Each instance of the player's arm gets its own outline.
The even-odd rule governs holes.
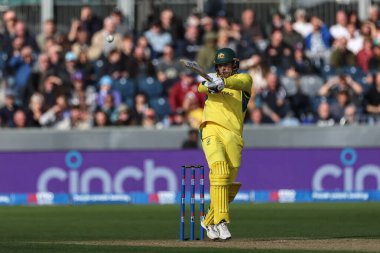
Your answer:
[[[227,88],[237,90],[241,90],[248,93],[249,94],[251,94],[252,86],[252,77],[248,74],[237,74],[239,75],[234,75],[224,79],[226,89]]]

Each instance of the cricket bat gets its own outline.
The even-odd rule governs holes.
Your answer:
[[[212,82],[212,78],[199,66],[197,62],[184,59],[181,59],[180,62],[183,66],[198,74],[208,81],[211,82]]]

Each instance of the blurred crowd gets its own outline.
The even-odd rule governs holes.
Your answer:
[[[377,124],[380,113],[380,23],[378,6],[371,6],[369,20],[360,21],[356,11],[348,13],[342,10],[337,12],[335,24],[328,27],[320,17],[307,15],[306,10],[298,9],[288,15],[273,13],[270,23],[266,24],[256,19],[254,9],[245,9],[237,21],[225,15],[210,16],[194,13],[186,17],[177,17],[171,9],[163,9],[157,18],[151,18],[142,32],[136,32],[129,26],[127,18],[117,9],[104,18],[97,17],[89,6],[82,6],[78,19],[72,20],[68,34],[57,31],[54,20],[45,20],[41,33],[35,35],[28,31],[26,23],[18,18],[15,11],[10,9],[3,13],[3,25],[0,37],[0,67],[1,73],[0,126],[11,128],[37,127],[61,129],[85,129],[110,126],[142,126],[146,128],[158,128],[174,126],[190,126],[196,129],[200,124],[205,97],[197,92],[199,77],[180,66],[179,59],[184,58],[197,61],[201,67],[209,71],[214,71],[213,60],[216,50],[225,47],[234,49],[240,59],[240,69],[252,75],[254,82],[254,97],[250,100],[246,121],[247,125],[276,124],[288,126],[310,124],[321,126],[367,124]],[[113,42],[106,41],[108,35],[113,35]]]

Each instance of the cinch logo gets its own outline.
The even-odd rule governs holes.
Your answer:
[[[328,164],[324,165],[317,169],[313,176],[312,183],[312,189],[315,191],[322,191],[326,189],[323,185],[324,178],[331,177],[337,180],[343,181],[343,189],[335,189],[333,190],[356,191],[363,191],[365,188],[365,178],[371,177],[375,179],[377,184],[377,189],[380,190],[380,167],[376,165],[372,164],[368,164],[364,165],[357,169],[355,174],[353,167],[357,160],[357,153],[354,149],[348,148],[341,150],[340,159],[344,167],[345,168],[341,168],[334,164]]]
[[[141,180],[144,185],[144,192],[151,193],[155,192],[155,181],[158,179],[165,179],[167,183],[167,191],[177,191],[177,178],[173,171],[166,167],[154,167],[154,160],[148,159],[144,160],[144,168],[143,170],[133,166],[126,166],[117,171],[113,178],[109,172],[105,169],[100,167],[93,167],[82,169],[80,173],[78,170],[81,166],[84,160],[80,152],[74,151],[69,151],[65,157],[65,163],[69,170],[70,171],[57,167],[50,167],[41,173],[37,181],[37,192],[49,192],[48,188],[49,182],[53,180],[68,184],[68,192],[72,194],[75,193],[90,193],[90,183],[94,180],[100,181],[103,188],[95,193],[124,193],[123,185],[126,180],[131,178],[137,181]]]

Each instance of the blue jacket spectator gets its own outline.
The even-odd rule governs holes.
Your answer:
[[[321,38],[323,43],[326,48],[330,48],[332,44],[331,41],[332,41],[332,37],[327,26],[325,24],[321,24],[319,32],[320,30]],[[315,35],[315,32],[311,32],[305,39],[305,45],[306,49],[311,50],[312,44],[312,40]]]
[[[113,102],[115,107],[118,107],[121,103],[121,96],[119,92],[114,90],[112,90],[112,86],[113,80],[110,76],[106,75],[107,76],[104,76],[100,79],[99,84],[100,85],[98,95],[98,105],[99,107],[103,107],[105,103],[107,95],[110,94],[112,94],[113,98]]]

